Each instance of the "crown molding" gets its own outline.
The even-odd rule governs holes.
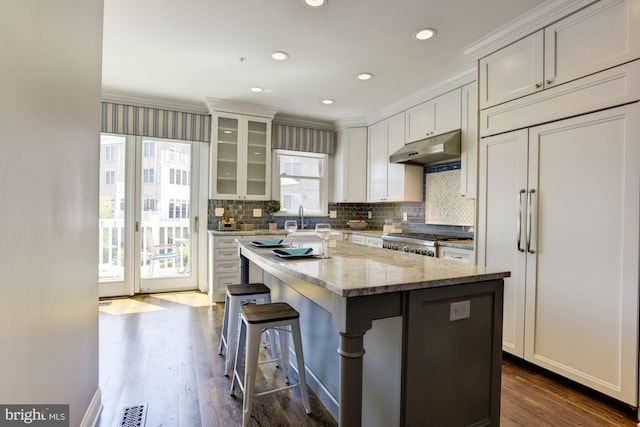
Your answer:
[[[334,131],[334,125],[330,122],[316,119],[279,113],[273,118],[273,124],[279,124],[313,129]]]
[[[206,101],[209,108],[209,112],[213,114],[215,112],[224,112],[263,117],[273,119],[279,108],[268,106],[223,99],[206,97]]]
[[[356,117],[352,118],[339,119],[333,122],[335,130],[338,131],[350,128],[361,127],[367,127],[368,123],[365,117]]]
[[[405,98],[390,106],[372,115],[366,116],[366,123],[372,124],[392,116],[445,93],[476,81],[477,70],[475,64],[448,78],[439,81],[417,92],[409,97]]]
[[[488,55],[505,46],[531,34],[587,6],[596,2],[598,0],[549,0],[492,32],[468,46],[464,49],[464,53],[475,61]]]
[[[199,114],[209,114],[209,111],[204,103],[182,101],[178,101],[160,98],[135,95],[112,92],[103,92],[100,99],[104,102],[141,107],[162,109],[164,110],[184,112]]]

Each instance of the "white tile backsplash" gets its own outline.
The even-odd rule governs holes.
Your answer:
[[[460,183],[461,171],[457,169],[448,171],[430,173],[426,175],[425,218],[425,224],[440,224],[453,225],[474,226],[475,208],[474,210],[475,200],[461,197],[460,192]]]

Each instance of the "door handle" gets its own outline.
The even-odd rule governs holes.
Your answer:
[[[524,251],[526,250],[521,247],[521,238],[522,232],[521,228],[522,210],[522,196],[526,191],[525,189],[521,189],[518,194],[518,208],[519,206],[517,221],[517,248],[519,252],[526,252]]]
[[[531,249],[531,239],[532,217],[532,196],[535,191],[534,189],[530,189],[528,195],[528,207],[527,230],[527,251],[531,254],[535,253],[535,251]]]
[[[140,223],[139,221],[135,221],[135,232],[139,232],[140,230]]]
[[[195,224],[194,225],[194,232],[198,232],[199,228],[199,216],[195,216],[194,219]]]

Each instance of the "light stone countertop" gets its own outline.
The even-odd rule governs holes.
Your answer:
[[[240,243],[244,255],[259,266],[263,264],[304,281],[320,286],[340,296],[351,297],[439,287],[499,279],[511,276],[509,271],[485,268],[480,266],[401,252],[369,247],[336,240],[329,248],[329,259],[322,259],[314,257],[302,258],[281,258],[272,253],[271,249],[259,249],[249,244]],[[305,242],[305,246],[313,247],[315,251],[320,248],[319,241],[313,242]]]
[[[208,229],[208,233],[218,236],[241,236],[264,235],[287,235],[287,232],[283,229],[279,229],[273,232],[272,232],[267,229],[256,229],[248,231],[235,230],[231,231],[224,231]]]

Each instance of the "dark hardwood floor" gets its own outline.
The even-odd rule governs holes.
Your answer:
[[[230,379],[223,375],[224,359],[216,353],[224,304],[211,304],[207,295],[197,292],[179,292],[100,301],[100,384],[104,408],[98,422],[98,427],[115,427],[125,408],[145,403],[147,410],[146,426],[219,427],[240,426],[242,419],[242,401],[229,395]],[[636,426],[635,413],[628,407],[506,356],[503,366],[501,426]],[[312,416],[305,415],[298,388],[261,397],[254,402],[251,425],[264,427],[309,426],[334,426],[338,425],[310,390]],[[259,388],[269,388],[283,383],[279,372],[272,364],[259,366]]]

